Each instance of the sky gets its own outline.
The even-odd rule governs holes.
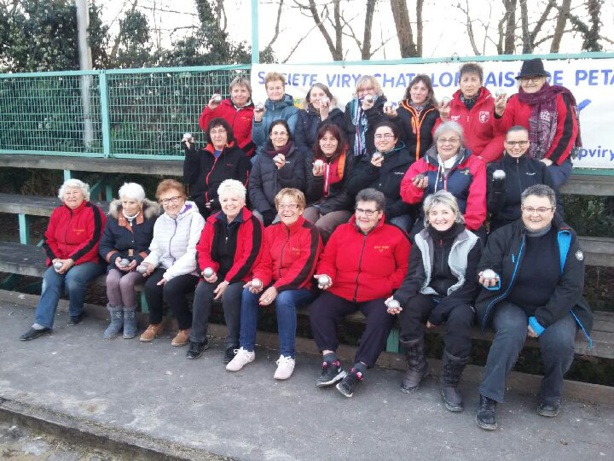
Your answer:
[[[451,5],[460,2],[457,0],[426,0],[424,8],[424,46],[423,57],[473,56],[460,11]],[[285,0],[286,9],[283,13],[279,36],[273,47],[278,60],[294,63],[326,62],[332,60],[329,50],[320,32],[314,28],[314,21],[309,17],[304,16],[295,8],[291,8],[297,1],[306,3],[306,0]],[[169,46],[173,38],[177,38],[187,31],[187,27],[198,24],[192,0],[138,0],[139,9],[149,16],[151,26],[161,30],[161,45]],[[373,28],[373,48],[386,39],[389,43],[379,50],[371,59],[400,59],[389,0],[379,0]],[[482,54],[492,55],[496,52],[487,38],[492,35],[495,22],[501,12],[497,10],[499,3],[488,0],[472,0],[469,4],[471,9],[474,28]],[[226,0],[226,9],[228,16],[228,31],[232,41],[245,41],[251,44],[251,0]],[[273,36],[278,3],[270,0],[259,0],[259,37],[261,49],[268,44]],[[98,0],[98,4],[103,6],[103,20],[107,23],[116,24],[123,10],[133,2],[128,0]],[[580,51],[580,40],[570,35],[563,41],[562,52],[575,53]],[[344,46],[347,51],[346,60],[360,60],[360,55],[351,38],[344,36]],[[344,14],[347,19],[356,18],[354,24],[357,35],[362,36],[360,11],[345,7]],[[603,24],[614,24],[614,2],[605,1],[602,19]],[[302,37],[306,37],[293,53],[293,49]],[[412,16],[413,1],[409,1],[410,17]],[[489,24],[490,33],[486,33],[485,24]],[[614,51],[614,45],[610,44],[609,51]],[[574,0],[573,4],[580,4],[581,0]],[[548,48],[537,51],[548,53]],[[353,6],[360,1],[354,0]]]

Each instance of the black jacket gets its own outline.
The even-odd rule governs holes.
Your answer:
[[[397,110],[398,116],[391,119],[401,130],[401,135],[400,139],[404,141],[412,159],[416,160],[424,156],[429,147],[433,144],[433,138],[432,131],[440,115],[438,110],[428,103],[419,113],[405,101],[402,101]]]
[[[556,216],[552,223],[556,231],[553,235],[557,238],[560,256],[564,260],[558,283],[552,292],[547,303],[536,308],[534,316],[541,326],[546,328],[571,312],[587,336],[591,332],[593,317],[590,307],[582,295],[584,286],[584,257],[575,232]],[[478,272],[491,268],[500,278],[500,286],[487,289],[482,287],[476,303],[476,310],[479,322],[483,329],[488,326],[492,318],[493,311],[499,303],[506,299],[513,289],[517,273],[522,270],[522,264],[524,256],[526,233],[522,220],[518,220],[513,223],[500,228],[489,236],[478,267]],[[565,248],[568,243],[569,247],[565,257]],[[535,279],[535,285],[539,286],[540,281]]]
[[[197,151],[193,143],[189,149],[184,146],[185,156],[183,171],[183,182],[190,187],[190,197],[197,205],[201,214],[206,218],[213,212],[219,211],[220,207],[218,199],[217,189],[223,180],[230,179],[235,179],[247,186],[251,163],[249,158],[244,151],[237,147],[236,143],[232,141],[231,145],[225,147],[216,159],[213,152],[213,145],[209,144]],[[210,209],[206,208],[206,203],[212,201]]]
[[[100,255],[109,265],[107,270],[115,267],[115,261],[117,257],[125,258],[136,261],[139,265],[149,253],[149,248],[153,235],[154,224],[160,212],[160,208],[158,204],[145,199],[143,206],[143,212],[135,219],[131,225],[122,213],[121,200],[115,200],[111,202],[105,228],[100,241],[99,250]]]
[[[312,173],[314,160],[313,156],[309,157],[305,160],[305,167],[307,175],[307,184],[306,197],[308,206],[318,205],[320,214],[324,215],[334,211],[351,210],[354,203],[354,195],[348,192],[347,186],[349,178],[353,175],[354,161],[354,156],[348,151],[346,151],[344,174],[342,180],[330,186],[328,197],[323,197],[324,176],[314,176]],[[325,160],[330,163],[331,159]]]
[[[277,169],[271,157],[261,149],[254,159],[248,188],[252,209],[256,210],[261,213],[268,211],[276,211],[274,200],[277,193],[283,188],[289,187],[298,189],[305,192],[307,185],[307,176],[305,160],[294,144],[286,157],[286,163],[281,169]],[[267,141],[268,148],[272,150],[272,145]]]
[[[308,106],[307,110],[302,110],[298,113],[298,117],[294,135],[295,142],[300,152],[307,158],[313,157],[313,149],[317,139],[317,133],[320,128],[327,124],[336,124],[343,132],[344,124],[344,114],[340,109],[336,108],[331,109],[327,118],[323,122],[320,118],[320,116],[312,107]]]
[[[347,184],[347,188],[350,194],[355,195],[361,190],[369,187],[374,188],[384,193],[386,200],[385,216],[387,220],[401,215],[410,214],[411,206],[403,201],[400,194],[400,188],[401,182],[410,165],[414,161],[405,147],[402,142],[396,146],[393,150],[385,154],[383,164],[379,168],[371,164],[372,155],[365,156],[360,158],[354,168],[352,175]]]
[[[375,129],[378,124],[384,121],[389,121],[388,117],[383,112],[383,106],[387,100],[385,96],[379,96],[375,102],[374,106],[365,112],[367,120],[367,129],[365,137],[366,153],[375,152],[374,138]],[[355,98],[346,104],[344,118],[345,116],[344,129],[348,143],[350,147],[349,151],[351,155],[354,155],[354,148],[356,132],[356,127],[353,120],[353,113],[356,105],[361,103]]]
[[[481,254],[481,245],[478,239],[461,224],[455,224],[448,232],[440,233],[430,228],[423,229],[420,234],[428,248],[428,259],[430,263],[430,272],[427,274],[420,242],[413,245],[410,254],[408,271],[400,288],[395,292],[394,297],[405,308],[411,308],[411,299],[419,293],[433,291],[438,293],[424,293],[439,297],[440,301],[430,314],[429,321],[434,325],[439,325],[447,320],[449,313],[458,305],[472,305],[479,290],[479,285],[477,281],[477,269]],[[455,273],[451,266],[455,264],[465,267],[463,277]],[[456,249],[451,259],[452,248]],[[428,278],[429,284],[425,286]],[[452,288],[456,284],[460,285]]]
[[[490,230],[493,231],[505,225],[515,221],[521,217],[521,194],[527,187],[538,184],[544,184],[551,187],[556,193],[557,189],[545,164],[539,160],[530,158],[525,155],[515,158],[505,154],[502,160],[487,164],[487,209],[490,215]],[[493,173],[497,170],[503,170],[506,174],[504,181],[493,181]],[[560,195],[557,193],[557,211],[561,213]]]

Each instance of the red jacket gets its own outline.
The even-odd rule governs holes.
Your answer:
[[[225,276],[225,280],[230,283],[241,281],[247,282],[251,280],[253,267],[258,263],[263,245],[263,225],[245,206],[241,212],[241,221],[237,232],[236,245],[234,252],[233,264]],[[219,237],[225,232],[226,222],[220,219],[222,212],[218,212],[208,218],[204,227],[199,241],[196,247],[196,257],[199,273],[210,266],[217,274],[220,267],[220,263],[212,258],[216,250],[214,246],[216,241],[220,241]]]
[[[254,105],[251,103],[241,108],[236,108],[230,99],[224,99],[213,111],[206,105],[199,119],[199,125],[203,131],[206,131],[207,125],[212,119],[220,117],[227,121],[232,128],[239,147],[249,156],[254,155],[255,147],[252,141],[252,126]]]
[[[406,173],[401,183],[401,198],[408,204],[418,204],[424,201],[425,196],[442,189],[449,191],[457,200],[460,210],[464,217],[467,228],[473,231],[478,230],[483,224],[486,218],[487,211],[486,200],[486,167],[483,161],[463,149],[458,153],[459,157],[456,164],[451,169],[445,179],[438,173],[439,165],[436,152],[436,147],[432,147],[423,158],[412,164]],[[428,179],[428,185],[426,189],[420,189],[413,184],[413,180],[417,174],[424,174]]]
[[[502,157],[504,136],[495,131],[494,122],[494,99],[488,89],[481,87],[479,96],[473,108],[469,111],[460,99],[461,91],[457,90],[454,94],[450,104],[450,120],[458,123],[463,127],[465,141],[465,145],[473,154],[481,157],[486,163],[498,160]],[[440,118],[435,125],[434,130],[442,123]]]
[[[329,275],[333,282],[328,291],[342,298],[355,302],[361,302],[390,297],[395,289],[400,287],[408,269],[408,262],[411,245],[407,235],[396,226],[383,223],[386,217],[382,216],[375,228],[365,235],[357,226],[353,216],[350,222],[338,226],[329,239],[319,262],[316,273]]]
[[[47,266],[51,265],[51,261],[56,258],[65,259],[71,258],[76,265],[88,262],[100,263],[99,244],[106,222],[106,216],[97,206],[90,202],[84,201],[79,207],[73,210],[65,205],[59,206],[52,212],[49,223],[44,235],[45,240],[43,246],[47,255]]]
[[[559,93],[557,96],[557,104],[556,109],[558,114],[557,121],[557,126],[554,138],[544,157],[549,159],[554,163],[559,165],[563,163],[569,156],[577,138],[579,129],[576,117],[563,95]],[[504,114],[501,118],[495,118],[495,127],[498,133],[504,136],[509,128],[516,125],[520,125],[529,130],[529,119],[532,110],[531,106],[520,101],[516,94],[511,96],[507,102]]]
[[[262,281],[265,287],[272,281],[278,292],[303,288],[310,289],[317,262],[323,248],[322,241],[318,230],[312,223],[299,216],[299,218],[291,227],[279,222],[265,228],[265,238],[266,248],[260,261],[254,271],[254,276]]]

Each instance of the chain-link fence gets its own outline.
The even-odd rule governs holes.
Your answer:
[[[199,116],[212,94],[217,93],[227,96],[229,83],[238,75],[249,77],[249,66],[175,68],[171,69],[115,70],[85,72],[14,74],[0,74],[0,154],[7,153],[58,155],[84,155],[135,158],[181,156],[180,140],[184,132],[191,132],[199,139],[201,131],[197,124]]]

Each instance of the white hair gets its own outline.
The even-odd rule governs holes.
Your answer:
[[[90,201],[90,186],[86,183],[82,182],[81,180],[75,179],[67,179],[62,185],[59,190],[58,197],[63,203],[64,199],[65,190],[69,188],[74,189],[80,189],[84,196],[85,201]]]
[[[120,188],[118,192],[119,199],[121,200],[125,198],[129,199],[133,199],[140,203],[144,201],[146,197],[145,192],[143,188],[140,184],[136,183],[124,183]]]
[[[234,194],[240,197],[244,200],[246,199],[246,189],[244,185],[240,181],[233,179],[225,179],[220,185],[217,190],[218,195],[220,198],[224,195],[229,194]]]

